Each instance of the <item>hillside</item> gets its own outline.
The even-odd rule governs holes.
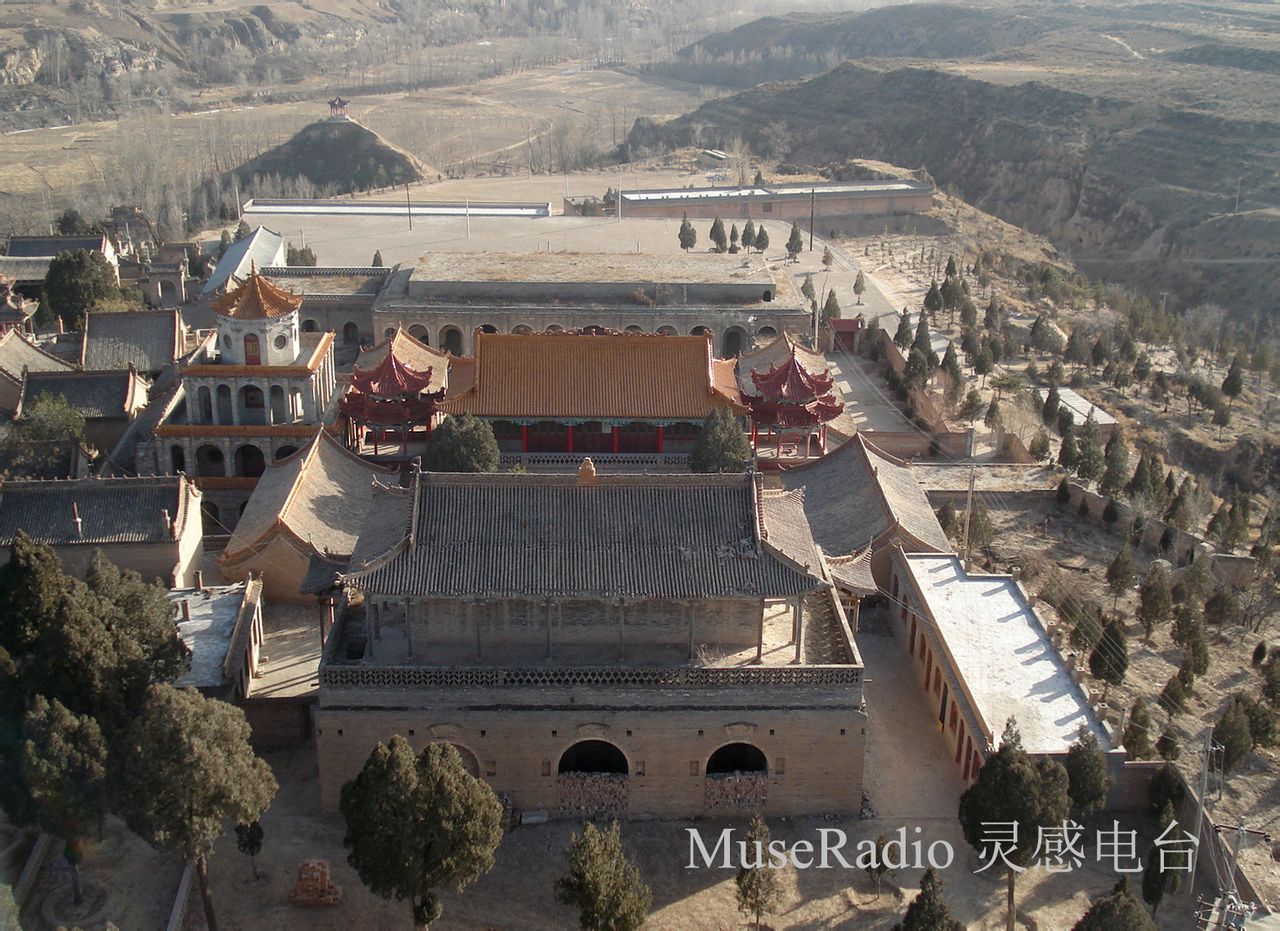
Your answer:
[[[821,165],[859,156],[927,170],[941,186],[1000,218],[1045,236],[1087,273],[1169,292],[1176,307],[1210,299],[1249,313],[1258,301],[1270,306],[1280,280],[1280,219],[1267,207],[1280,202],[1280,122],[1238,119],[1144,101],[1079,93],[1032,82],[1005,84],[930,67],[845,64],[810,80],[767,85],[709,102],[693,112],[662,126],[638,121],[628,139],[632,152],[639,155],[679,145],[723,145],[740,135],[755,153],[800,164]],[[1240,214],[1233,213],[1237,177],[1246,193]]]
[[[303,178],[319,192],[339,194],[416,182],[425,178],[429,170],[411,154],[395,146],[354,120],[324,120],[307,125],[287,141],[238,167],[233,173],[249,191],[267,185],[278,189],[279,183]]]

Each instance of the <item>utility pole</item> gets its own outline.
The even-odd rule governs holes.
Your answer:
[[[973,505],[976,476],[976,464],[971,464],[970,476],[966,501],[962,548],[962,566],[967,574],[969,567],[969,543],[971,516]]]
[[[1206,728],[1204,738],[1203,758],[1199,782],[1195,828],[1194,836],[1197,842],[1192,846],[1191,859],[1190,881],[1188,885],[1189,893],[1194,884],[1204,817],[1205,796],[1207,792],[1209,771],[1212,749],[1212,728]]]
[[[408,227],[411,232],[413,228],[409,185],[406,182],[406,205],[408,220]]]
[[[466,237],[469,241],[471,237],[470,214],[469,209],[469,198],[466,197],[464,207],[466,223]]]
[[[810,220],[809,243],[809,251],[813,251],[814,228],[815,216],[816,190],[811,188],[811,211]]]

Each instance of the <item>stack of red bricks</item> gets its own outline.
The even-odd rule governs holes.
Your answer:
[[[292,904],[300,906],[336,906],[343,901],[343,891],[331,881],[329,863],[323,860],[307,860],[299,866],[297,883],[289,894],[289,899]]]

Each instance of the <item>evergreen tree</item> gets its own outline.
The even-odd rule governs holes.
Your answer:
[[[1120,493],[1129,475],[1129,453],[1127,445],[1121,433],[1117,430],[1105,447],[1103,472],[1100,482],[1100,490],[1105,495],[1113,497]]]
[[[1237,353],[1221,386],[1221,393],[1229,398],[1229,403],[1233,404],[1235,399],[1239,397],[1242,392],[1244,384],[1243,375],[1243,362],[1241,353]]]
[[[912,343],[912,350],[919,350],[928,362],[930,372],[935,371],[939,364],[939,360],[932,346],[926,314],[921,314],[917,325]]]
[[[946,501],[936,514],[939,524],[945,535],[949,538],[954,538],[960,529],[959,520],[955,508],[950,501]]]
[[[767,825],[759,815],[754,815],[750,823],[747,834],[747,856],[743,859],[750,861],[750,865],[744,864],[737,870],[736,881],[738,909],[749,918],[753,918],[758,931],[763,915],[773,913],[780,901],[782,892],[777,871],[770,867],[768,850],[771,834]]]
[[[951,380],[953,384],[960,385],[963,383],[963,377],[958,360],[958,356],[954,341],[949,341],[941,363],[941,368]]]
[[[755,235],[754,244],[757,251],[762,254],[766,251],[769,245],[769,238],[766,228],[762,225],[757,230]]]
[[[687,252],[695,246],[697,241],[697,236],[696,231],[689,221],[687,211],[683,216],[682,222],[678,232],[678,239],[680,247]]]
[[[934,868],[930,867],[925,872],[921,880],[921,891],[909,905],[902,921],[894,926],[894,931],[963,931],[964,925],[953,917],[943,895],[943,882]]]
[[[1069,428],[1063,436],[1059,450],[1058,463],[1061,467],[1069,471],[1074,471],[1079,459],[1079,452],[1074,430]]]
[[[119,756],[119,784],[128,826],[150,844],[176,850],[185,860],[195,862],[208,929],[218,931],[207,875],[207,858],[216,840],[224,833],[227,821],[244,824],[257,819],[270,803],[278,788],[269,766],[254,755],[249,743],[249,726],[241,709],[217,700],[206,699],[193,689],[177,689],[157,684],[150,689],[127,737],[127,751]]]
[[[793,222],[786,245],[786,251],[790,259],[794,261],[798,256],[799,252],[804,250],[804,241],[797,223]]]
[[[908,347],[913,343],[914,336],[908,311],[904,308],[899,318],[898,326],[894,336],[894,342],[901,350],[906,351]]]
[[[982,397],[977,388],[970,388],[960,409],[959,415],[963,421],[970,422],[976,420],[978,416],[982,414],[985,408]]]
[[[1261,667],[1267,656],[1267,645],[1265,640],[1259,642],[1254,649],[1251,659],[1251,664],[1255,667]]]
[[[375,267],[380,268],[385,266],[379,249],[375,251],[373,258],[371,262],[371,267]]]
[[[863,271],[859,269],[853,285],[853,290],[855,294],[857,305],[863,305],[862,296],[866,290],[866,283]]]
[[[756,228],[752,220],[748,219],[744,227],[741,238],[741,244],[743,248],[749,252],[755,243]]]
[[[806,273],[802,282],[801,289],[802,295],[811,301],[816,300],[816,291],[812,277],[812,273]]]
[[[1114,781],[1108,773],[1106,757],[1094,733],[1082,727],[1076,741],[1071,745],[1066,756],[1065,765],[1068,777],[1068,792],[1073,808],[1084,816],[1101,808]]]
[[[982,380],[982,385],[985,386],[986,378],[993,370],[994,366],[994,360],[992,352],[988,345],[985,342],[972,357],[972,362],[975,373],[981,376]]]
[[[936,320],[938,314],[943,308],[943,301],[941,293],[936,280],[933,280],[928,291],[923,300],[923,307],[927,314],[931,316]]]
[[[1129,545],[1126,541],[1108,567],[1106,575],[1107,583],[1114,597],[1113,606],[1113,611],[1117,609],[1119,596],[1131,588],[1136,576],[1136,565]]]
[[[1238,702],[1230,702],[1214,728],[1212,738],[1214,742],[1222,747],[1219,770],[1224,773],[1230,772],[1236,768],[1253,748],[1253,742],[1248,714]]]
[[[1133,703],[1123,734],[1122,741],[1129,760],[1150,758],[1152,754],[1151,734],[1152,722],[1146,704],[1140,697]]]
[[[234,241],[238,242],[250,235],[252,231],[247,222],[243,219],[241,219],[236,228],[234,234]]]
[[[1032,440],[1028,452],[1038,461],[1044,461],[1049,458],[1051,450],[1050,438],[1044,429],[1040,429],[1036,433]]]
[[[689,457],[689,465],[692,472],[709,473],[742,472],[746,469],[752,458],[752,451],[740,425],[730,410],[726,408],[718,408],[706,420]]]
[[[1124,680],[1129,662],[1127,640],[1123,625],[1118,621],[1113,620],[1104,628],[1102,637],[1090,655],[1089,666],[1091,674],[1104,682],[1103,703],[1107,701],[1110,686],[1121,684]]]
[[[1073,927],[1072,931],[1150,931],[1156,931],[1156,926],[1141,904],[1129,891],[1127,877],[1122,877],[1111,894],[1095,901],[1084,915]]]
[[[993,295],[990,300],[984,312],[983,326],[987,331],[994,334],[1002,331],[1004,324],[1004,315],[1003,306],[998,297]]]
[[[1018,822],[1017,843],[1000,842],[1008,862],[1025,867],[1035,852],[1040,829],[1059,826],[1065,821],[1069,810],[1068,777],[1062,765],[1047,759],[1032,760],[1023,749],[1015,723],[1010,718],[999,746],[980,769],[977,781],[962,793],[959,806],[959,819],[966,839],[984,862],[993,865],[997,862],[989,829],[990,824]],[[1015,916],[1015,870],[1007,867],[1007,929],[1013,931]]]
[[[1070,503],[1071,495],[1071,491],[1069,478],[1063,477],[1057,487],[1056,496],[1056,501],[1059,507],[1064,508]]]
[[[1075,326],[1069,335],[1065,356],[1066,361],[1078,366],[1090,362],[1090,347],[1087,334],[1082,326]]]
[[[223,229],[221,235],[217,257],[220,259],[224,256],[227,250],[233,243],[232,235],[229,230]]]
[[[824,246],[822,258],[822,264],[827,270],[831,269],[834,263],[834,256],[829,246]],[[861,272],[859,272],[859,277],[861,277]]]
[[[580,925],[584,931],[636,931],[644,924],[652,903],[652,896],[638,869],[627,856],[622,845],[618,823],[614,820],[608,832],[599,832],[591,822],[586,825],[581,835],[575,834],[571,837],[569,853],[569,872],[556,882],[556,896],[561,903],[578,909]]]
[[[348,861],[369,891],[384,899],[409,900],[414,927],[426,927],[440,916],[443,907],[434,891],[442,887],[460,891],[491,870],[495,850],[502,837],[502,807],[488,784],[467,772],[455,747],[443,742],[429,743],[416,759],[408,741],[398,735],[375,747],[358,775],[342,787],[339,807],[347,828],[343,843],[348,850]]]
[[[836,297],[835,289],[832,289],[827,292],[827,296],[822,311],[822,317],[824,321],[841,318],[842,313],[841,308]]]
[[[1000,408],[999,401],[994,397],[990,403],[984,418],[984,423],[988,428],[994,432],[1000,432],[1003,428],[1003,419]]]
[[[957,266],[954,255],[949,256],[949,257],[945,267],[945,278],[954,278],[958,272]]]
[[[237,841],[237,849],[250,858],[253,873],[255,881],[260,878],[256,867],[256,856],[261,852],[264,836],[264,832],[259,821],[255,820],[245,824],[236,824],[235,830]]]
[[[726,253],[728,250],[728,241],[722,220],[716,216],[710,229],[709,234],[709,238],[713,245],[717,253]]]
[[[1154,844],[1149,850],[1142,878],[1142,892],[1144,901],[1151,906],[1153,919],[1158,911],[1159,906],[1165,895],[1176,891],[1180,884],[1181,872],[1174,869],[1163,869],[1161,865],[1162,859]]]
[[[1180,744],[1170,725],[1161,734],[1156,742],[1156,751],[1160,758],[1167,761],[1176,761],[1180,756]]]
[[[1144,629],[1147,639],[1151,637],[1154,627],[1167,621],[1172,610],[1172,594],[1171,585],[1167,571],[1160,565],[1154,565],[1150,569],[1139,590],[1139,604],[1137,616]]]
[[[1051,385],[1047,391],[1041,410],[1041,417],[1046,426],[1055,427],[1061,406],[1060,396],[1056,385]]]
[[[1077,466],[1077,473],[1082,480],[1087,483],[1100,477],[1104,468],[1104,454],[1097,428],[1090,413],[1082,429],[1080,439],[1080,460]]]
[[[488,422],[475,417],[469,411],[449,416],[436,428],[432,431],[423,464],[424,470],[436,472],[466,473],[495,472],[499,464],[499,450],[491,427]]]
[[[96,721],[88,715],[76,715],[55,700],[51,702],[38,694],[23,724],[24,742],[22,746],[21,766],[43,828],[66,842],[75,905],[84,902],[79,871],[78,843],[93,828],[101,825],[107,810],[107,744]]]
[[[963,331],[970,332],[976,328],[977,322],[977,309],[975,304],[968,296],[964,296],[960,301],[959,306],[961,327]]]
[[[1167,681],[1158,700],[1160,707],[1171,716],[1175,715],[1186,709],[1187,692],[1180,675],[1174,674]]]
[[[737,253],[739,246],[740,238],[738,229],[736,223],[731,225],[729,241],[729,251],[732,253]]]
[[[764,185],[765,181],[761,170],[758,168],[753,180],[753,187],[760,187]]]
[[[1263,682],[1261,689],[1263,697],[1268,704],[1274,708],[1280,708],[1280,663],[1274,654],[1259,667]]]
[[[903,374],[903,383],[909,390],[920,389],[927,384],[929,376],[929,367],[926,357],[917,348],[911,348]]]
[[[43,296],[62,320],[68,330],[79,329],[86,314],[110,300],[119,300],[122,294],[111,266],[101,254],[81,249],[75,252],[61,252],[51,260],[44,279]]]
[[[1240,607],[1239,602],[1234,593],[1228,588],[1222,587],[1214,592],[1206,602],[1204,606],[1204,615],[1206,622],[1216,626],[1220,629],[1230,623],[1234,623],[1239,615]]]

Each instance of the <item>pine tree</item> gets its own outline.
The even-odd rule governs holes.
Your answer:
[[[1105,756],[1094,733],[1082,727],[1075,741],[1068,750],[1064,763],[1068,777],[1068,793],[1075,811],[1085,815],[1101,808],[1114,780],[1109,775]]]
[[[716,216],[710,229],[709,234],[709,238],[713,245],[717,253],[726,253],[728,250],[728,241],[722,221],[718,216]]]
[[[834,256],[829,246],[824,246],[822,261],[823,266],[828,270],[830,270],[834,263]],[[861,276],[861,272],[859,272],[859,276]]]
[[[1239,615],[1240,607],[1239,602],[1234,593],[1228,588],[1222,587],[1214,592],[1206,602],[1204,606],[1204,616],[1207,623],[1214,625],[1221,629],[1229,623],[1234,623]]]
[[[755,235],[754,244],[757,251],[762,254],[766,251],[769,245],[769,238],[766,228],[762,225],[757,230]]]
[[[607,832],[598,831],[594,824],[588,823],[581,834],[572,834],[569,850],[569,872],[556,881],[556,897],[563,904],[578,909],[580,925],[584,931],[636,931],[645,923],[652,903],[652,894],[642,879],[639,870],[626,854],[622,844],[618,822],[614,821]]]
[[[943,308],[943,299],[937,281],[933,280],[930,287],[923,300],[923,307],[926,312],[936,320],[938,314]]]
[[[797,223],[793,222],[786,245],[786,251],[789,257],[792,261],[796,260],[800,251],[804,250],[804,240]]]
[[[1111,894],[1095,901],[1084,915],[1073,927],[1072,931],[1120,931],[1156,931],[1156,926],[1141,904],[1129,891],[1127,877],[1122,877],[1116,885]]]
[[[954,341],[949,341],[941,363],[941,367],[943,371],[951,380],[954,384],[959,385],[963,383],[963,377],[958,360],[958,354],[955,346]]]
[[[1172,596],[1171,585],[1167,571],[1160,565],[1154,565],[1150,569],[1139,590],[1139,603],[1137,616],[1144,629],[1147,639],[1151,638],[1154,627],[1167,621],[1172,610]]]
[[[1041,410],[1041,417],[1046,426],[1055,427],[1061,405],[1060,396],[1056,385],[1051,385],[1046,394]]]
[[[1106,445],[1104,456],[1104,468],[1100,483],[1100,490],[1105,495],[1113,497],[1120,493],[1129,474],[1129,453],[1127,445],[1121,433],[1117,430]]]
[[[855,294],[857,305],[863,305],[862,296],[866,289],[866,283],[863,271],[859,269],[853,285],[853,290]]]
[[[255,881],[260,878],[256,866],[256,856],[261,852],[264,836],[264,832],[259,821],[255,820],[246,824],[236,824],[235,829],[237,841],[237,849],[250,858],[253,873]]]
[[[822,319],[826,321],[834,319],[838,319],[842,316],[842,311],[836,296],[835,290],[832,289],[827,292],[827,297],[822,309]]]
[[[984,425],[994,432],[1000,432],[1003,428],[1003,417],[1000,408],[999,402],[996,398],[992,398],[984,418]]]
[[[1082,480],[1087,483],[1101,476],[1104,466],[1104,454],[1097,428],[1090,413],[1082,429],[1080,440],[1080,460],[1077,466],[1077,473]]]
[[[1050,439],[1048,434],[1044,429],[1040,429],[1036,433],[1032,440],[1028,450],[1031,455],[1038,461],[1044,461],[1048,459],[1050,455],[1051,449]]]
[[[417,757],[404,737],[396,735],[386,744],[378,743],[355,778],[342,787],[339,807],[347,829],[342,843],[348,850],[348,861],[370,892],[384,899],[409,900],[414,927],[427,926],[441,915],[442,907],[435,890],[445,887],[460,891],[492,869],[494,852],[502,836],[502,807],[491,788],[482,780],[467,772],[455,746],[441,742],[429,743]]]
[[[894,342],[900,349],[905,351],[912,343],[914,336],[908,311],[904,308],[899,318],[899,323],[894,338]]]
[[[1060,508],[1064,508],[1070,503],[1071,497],[1071,490],[1069,478],[1063,477],[1057,487],[1056,496],[1056,502]]]
[[[682,249],[687,252],[695,246],[697,241],[697,236],[696,231],[689,221],[687,211],[683,216],[682,222],[678,232],[678,240]]]
[[[754,918],[756,931],[759,931],[762,915],[773,913],[780,901],[782,892],[777,871],[770,867],[768,850],[772,835],[767,825],[759,815],[754,815],[750,823],[746,839],[748,853],[745,859],[751,861],[740,866],[735,879],[737,894],[738,910],[749,918]]]
[[[1263,682],[1261,692],[1265,701],[1273,708],[1280,708],[1280,663],[1274,654],[1259,667]]]
[[[1248,715],[1239,703],[1230,702],[1214,728],[1212,738],[1215,744],[1221,745],[1220,771],[1224,773],[1230,772],[1236,768],[1253,748],[1253,743]]]
[[[1019,826],[1016,843],[1001,843],[1008,861],[1019,866],[1025,866],[1035,851],[1039,829],[1060,825],[1066,820],[1070,804],[1067,773],[1061,764],[1046,759],[1032,760],[1024,750],[1014,720],[1010,719],[997,749],[980,769],[977,781],[962,793],[959,806],[959,818],[965,838],[984,862],[997,862],[990,849],[993,843],[988,826],[995,823],[1017,822]],[[1015,870],[1007,867],[1007,927],[1012,931],[1015,918]]]
[[[1090,655],[1089,660],[1090,673],[1104,682],[1103,703],[1107,701],[1109,689],[1112,685],[1120,685],[1124,680],[1128,665],[1128,655],[1127,638],[1122,624],[1118,621],[1113,620],[1104,628],[1102,637]]]
[[[1152,754],[1151,734],[1152,722],[1146,704],[1140,697],[1132,706],[1123,734],[1122,740],[1128,759],[1148,759]]]
[[[1113,611],[1117,609],[1119,596],[1129,590],[1132,586],[1136,576],[1136,566],[1129,543],[1125,542],[1113,560],[1108,567],[1106,575],[1107,583],[1114,597],[1113,606]]]
[[[1078,463],[1079,453],[1074,430],[1069,429],[1063,436],[1059,451],[1058,464],[1063,468],[1069,471],[1073,471]]]
[[[385,266],[379,249],[375,251],[373,258],[371,262],[371,267],[375,267],[380,268]]]
[[[1186,687],[1182,684],[1182,679],[1178,674],[1174,674],[1167,681],[1158,700],[1160,707],[1168,714],[1172,716],[1181,712],[1185,709],[1187,697]]]
[[[738,252],[739,246],[740,238],[738,229],[736,223],[731,225],[729,241],[729,252],[734,253]]]
[[[1169,762],[1176,761],[1180,756],[1180,744],[1175,733],[1169,726],[1162,732],[1156,742],[1156,751],[1160,758]]]
[[[981,376],[982,380],[982,384],[985,388],[986,378],[994,369],[994,361],[993,354],[988,344],[984,343],[972,357],[972,362],[975,373]]]
[[[436,472],[471,473],[496,471],[499,463],[499,452],[492,428],[488,422],[475,417],[469,411],[448,416],[432,433],[423,463],[424,470]]]
[[[749,252],[755,243],[756,228],[752,220],[748,219],[744,227],[741,238],[741,247]]]
[[[690,471],[702,473],[743,472],[751,460],[751,449],[741,427],[729,409],[720,407],[706,419],[689,457]]]
[[[1243,362],[1241,353],[1237,353],[1221,386],[1221,393],[1229,398],[1229,403],[1233,404],[1235,399],[1239,397],[1242,392],[1244,384],[1243,375]]]
[[[958,270],[954,255],[950,255],[945,268],[945,278],[954,278],[957,274]]]
[[[943,882],[934,868],[930,867],[925,872],[921,880],[921,891],[909,905],[902,921],[894,927],[894,931],[963,931],[964,925],[953,917],[943,895]]]

